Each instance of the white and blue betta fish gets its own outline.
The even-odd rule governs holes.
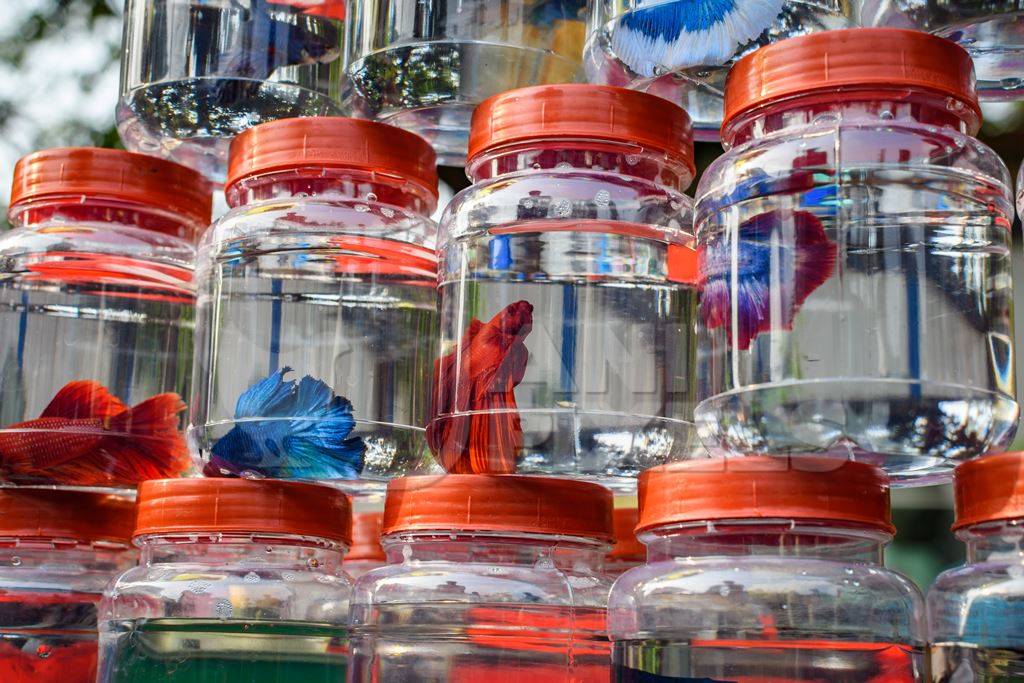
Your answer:
[[[675,70],[704,65],[717,65],[725,63],[745,44],[755,39],[771,26],[782,10],[784,0],[640,0],[636,6],[617,20],[611,31],[611,46],[618,58],[637,74],[648,77]]]

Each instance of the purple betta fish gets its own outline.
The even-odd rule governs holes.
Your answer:
[[[797,312],[807,298],[833,274],[837,258],[837,246],[827,237],[822,223],[814,214],[805,211],[775,210],[754,216],[740,225],[735,259],[737,290],[732,290],[732,270],[734,266],[734,251],[730,233],[719,234],[699,250],[701,298],[699,313],[702,322],[709,331],[725,326],[730,343],[740,350],[748,350],[752,341],[761,333],[774,328],[791,329]],[[782,319],[772,320],[772,296],[780,297]],[[770,290],[773,271],[781,276],[783,285],[777,295]],[[732,296],[736,296],[737,316],[733,325]]]

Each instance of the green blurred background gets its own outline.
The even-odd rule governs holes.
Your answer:
[[[122,0],[3,0],[0,4],[0,205],[5,215],[13,165],[21,155],[42,148],[67,145],[120,146],[114,126],[114,112],[117,96]],[[948,486],[896,491],[894,501],[898,538],[887,554],[888,564],[912,577],[924,589],[938,572],[962,561],[963,548],[948,531],[952,520],[952,497]],[[1024,152],[1024,103],[1001,103],[984,106],[986,122],[980,136],[1000,153],[1015,176]],[[698,169],[706,167],[722,150],[717,144],[698,144]],[[1024,287],[1019,226],[1014,227],[1016,286]],[[456,190],[466,185],[461,169],[442,169],[442,178]],[[1017,338],[1021,338],[1024,311],[1017,315]],[[1018,362],[1018,385],[1022,369]]]

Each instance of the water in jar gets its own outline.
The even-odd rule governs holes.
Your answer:
[[[760,47],[786,38],[824,30],[854,26],[851,5],[844,0],[825,0],[818,2],[783,0],[757,0],[749,2],[708,4],[707,13],[694,17],[690,0],[596,0],[592,11],[597,27],[589,37],[584,56],[585,69],[590,82],[622,86],[649,92],[679,104],[687,111],[693,123],[695,140],[717,140],[723,115],[723,96],[726,76],[734,61]]]
[[[345,101],[354,113],[415,132],[429,140],[437,152],[440,165],[462,165],[465,160],[470,118],[476,104],[497,93],[526,86],[578,80],[584,36],[583,0],[366,0],[353,6]]]
[[[1005,190],[989,176],[960,169],[845,162],[839,172],[813,164],[819,139],[850,157],[880,144],[869,127],[823,128],[775,145],[779,160],[799,148],[809,162],[780,179],[750,177],[731,191],[698,202],[698,239],[704,246],[701,268],[704,290],[697,328],[703,355],[697,371],[702,401],[696,411],[697,426],[706,442],[739,453],[827,453],[880,464],[901,483],[925,483],[961,460],[1004,447],[1013,435],[1018,414],[1014,386],[1009,214],[999,199]],[[915,132],[898,138],[901,143],[961,150],[970,159],[972,141]],[[762,151],[752,146],[751,160]]]
[[[933,644],[930,648],[932,680],[938,683],[955,683],[961,680],[982,683],[1006,683],[1024,678],[1024,650],[1016,648],[1002,648],[980,647],[975,643],[940,642]]]
[[[130,150],[166,157],[197,170],[212,179],[224,180],[229,143],[235,134],[264,121],[300,116],[339,115],[342,72],[341,48],[343,28],[339,13],[308,11],[309,3],[267,0],[128,0],[126,9],[121,98],[117,111],[118,130],[125,145]]]
[[[339,683],[346,680],[347,664],[347,630],[340,627],[317,623],[157,618],[116,623],[102,640],[104,669],[99,679],[107,683],[207,683],[214,681],[256,683],[282,683],[286,681],[302,681],[306,683]]]

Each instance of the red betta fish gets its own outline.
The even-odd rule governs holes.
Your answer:
[[[485,324],[474,318],[454,351],[435,361],[432,420],[425,433],[431,450],[446,470],[452,473],[513,473],[516,468],[516,457],[522,445],[522,428],[513,389],[523,380],[529,354],[523,341],[532,329],[532,304],[520,300],[506,307]]]
[[[60,390],[37,419],[11,425],[0,431],[0,469],[5,479],[17,483],[52,483],[81,486],[133,486],[144,480],[177,476],[187,470],[189,463],[187,448],[178,428],[179,416],[187,406],[176,393],[159,394],[132,407],[127,406],[99,383],[89,380],[70,382]]]

